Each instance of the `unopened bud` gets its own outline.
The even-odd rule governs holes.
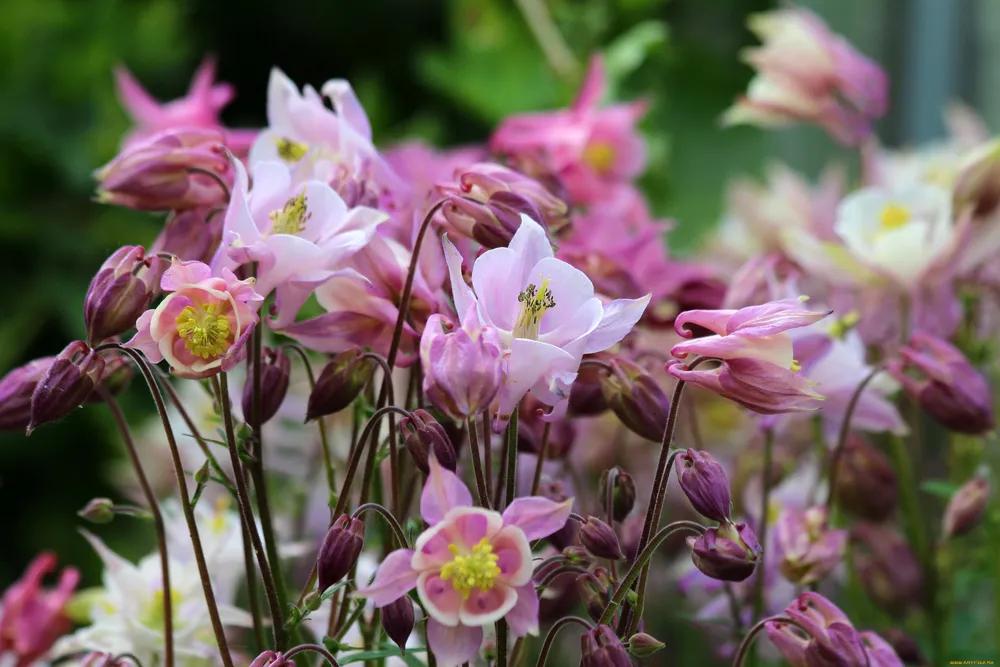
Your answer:
[[[677,477],[679,484],[695,510],[707,518],[721,523],[730,520],[731,504],[730,488],[726,473],[721,464],[709,453],[688,448],[677,455],[678,472]]]
[[[283,653],[267,650],[260,654],[251,662],[249,667],[294,667],[294,661],[287,659]]]
[[[844,444],[840,455],[835,481],[835,497],[839,505],[858,517],[877,522],[884,521],[894,512],[898,504],[898,483],[895,471],[887,457],[861,437],[852,434]]]
[[[348,407],[361,392],[374,373],[373,363],[363,358],[360,350],[355,349],[339,353],[324,367],[308,400],[306,421],[336,413]]]
[[[66,347],[54,360],[44,376],[40,379],[32,395],[30,411],[30,422],[27,428],[28,434],[40,425],[58,420],[69,414],[89,398],[104,371],[105,363],[100,355],[81,341],[75,341]]]
[[[612,499],[612,514],[615,521],[624,521],[634,507],[637,492],[634,480],[627,472],[617,469],[614,478],[614,487]],[[600,477],[598,498],[604,503],[607,496],[607,487],[612,477],[610,469]]]
[[[599,558],[617,560],[625,558],[613,528],[603,521],[593,516],[588,516],[585,522],[581,524],[579,532],[580,542],[590,553]]]
[[[151,270],[146,263],[145,250],[140,246],[126,246],[119,249],[106,260],[91,282],[86,295],[84,305],[84,319],[90,344],[95,345],[110,337],[119,335],[134,327],[139,316],[146,310],[158,287],[159,272]],[[158,259],[154,257],[150,261],[159,263]]]
[[[319,552],[317,566],[319,590],[324,591],[347,575],[358,559],[364,544],[365,527],[363,522],[344,513],[333,524],[324,539]]]
[[[884,638],[889,644],[903,663],[907,665],[913,665],[922,666],[927,664],[926,660],[921,650],[918,642],[911,636],[899,628],[890,628],[881,633]]]
[[[901,612],[922,599],[923,593],[923,576],[921,564],[906,539],[894,528],[885,524],[858,523],[851,530],[852,547],[851,551],[855,570],[870,598],[878,605],[894,613]]]
[[[745,523],[734,524],[727,522],[716,528],[709,528],[701,537],[687,539],[692,551],[692,559],[697,568],[706,576],[723,581],[742,581],[748,578],[753,572],[762,555],[762,550],[754,534]]]
[[[628,652],[632,655],[639,658],[645,658],[654,654],[663,648],[666,645],[648,634],[642,632],[632,635],[628,643]]]
[[[11,371],[0,380],[0,430],[22,431],[29,426],[31,415],[31,398],[39,382],[47,373],[56,357],[44,357],[30,362]]]
[[[286,354],[279,349],[265,348],[262,353],[259,400],[260,424],[265,423],[275,416],[286,396],[290,379],[290,360]],[[244,418],[249,421],[253,418],[254,377],[257,369],[252,365],[244,386],[242,397],[242,407]]]
[[[626,427],[644,438],[654,441],[660,441],[663,436],[669,410],[669,400],[652,377],[636,364],[623,359],[617,359],[611,362],[612,372],[602,376],[602,389],[605,399],[610,407]]]
[[[415,621],[414,611],[412,601],[405,595],[382,607],[381,624],[389,638],[399,647],[401,654],[406,655],[406,643],[413,629]]]
[[[632,662],[626,649],[613,630],[609,626],[601,624],[581,636],[581,658],[580,667],[632,667]]]
[[[977,476],[966,483],[953,494],[946,508],[943,519],[942,534],[945,539],[966,534],[978,526],[984,516],[991,489],[988,479],[982,476]]]
[[[579,595],[589,616],[595,621],[600,619],[606,606],[610,602],[613,590],[610,586],[610,576],[604,568],[596,568],[594,573],[581,574],[576,580],[576,584]]]
[[[207,459],[203,464],[194,474],[194,479],[198,485],[206,485],[210,478],[210,465]]]
[[[502,382],[501,347],[496,328],[482,327],[469,330],[459,327],[441,315],[432,315],[428,320],[420,341],[420,356],[424,373],[423,388],[428,400],[444,413],[456,421],[462,421],[478,414],[490,406]]]
[[[112,501],[107,498],[94,498],[88,502],[86,506],[77,513],[79,517],[96,524],[103,524],[110,523],[114,518],[115,514]]]
[[[595,363],[585,363],[580,366],[577,376],[572,385],[569,397],[567,414],[572,417],[596,416],[606,412],[609,407],[602,390],[601,381],[602,376],[607,372],[605,368]],[[611,357],[600,354],[584,359],[596,358],[611,359]]]
[[[422,409],[417,409],[400,421],[400,429],[404,443],[411,455],[415,464],[425,475],[429,474],[428,458],[431,453],[444,468],[453,471],[457,468],[457,456],[454,447],[443,426],[435,420],[430,413]]]
[[[129,355],[116,353],[110,350],[103,353],[105,364],[98,386],[113,396],[120,394],[130,383],[134,375],[134,367]],[[95,393],[87,402],[93,402],[102,400],[99,394]]]

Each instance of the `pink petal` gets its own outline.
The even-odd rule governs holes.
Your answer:
[[[464,551],[469,551],[484,538],[491,541],[504,525],[499,513],[477,507],[455,507],[446,514],[444,519],[420,535],[415,545],[415,553],[411,566],[420,571],[439,567],[452,560],[454,555],[449,548],[453,545]]]
[[[115,81],[119,100],[136,123],[140,125],[156,125],[163,114],[159,102],[151,96],[125,67],[120,66],[115,69]]]
[[[520,586],[530,581],[533,570],[532,554],[530,545],[523,531],[516,526],[506,526],[492,538],[491,542],[494,552],[498,557],[497,564],[501,572],[500,578],[504,583],[514,587]]]
[[[578,366],[579,361],[566,351],[554,345],[529,339],[516,338],[512,342],[504,380],[497,401],[498,405],[494,425],[494,431],[501,432],[513,409],[528,390],[549,373],[553,371],[566,372],[575,370]]]
[[[169,268],[164,272],[160,286],[163,291],[175,291],[187,284],[195,284],[211,277],[212,273],[210,267],[202,262],[194,261],[181,262],[175,259]]]
[[[442,245],[447,264],[453,298],[455,305],[456,313],[467,313],[471,306],[475,306],[478,302],[477,298],[470,287],[465,282],[462,271],[462,256],[445,234],[442,238]]]
[[[455,507],[464,507],[472,505],[472,497],[469,490],[457,475],[441,466],[432,455],[429,460],[430,472],[421,495],[420,509],[423,517],[428,524],[432,526],[442,520],[449,510]]]
[[[527,540],[531,541],[546,537],[561,529],[569,518],[571,511],[573,500],[569,499],[558,503],[543,497],[532,496],[515,499],[503,513],[504,526],[516,526],[522,530]]]
[[[726,334],[726,328],[728,321],[737,311],[733,310],[689,310],[678,315],[674,323],[676,332],[684,338],[691,338],[693,334],[688,325],[692,324],[706,328],[721,336]]]
[[[154,314],[154,310],[147,310],[140,316],[136,322],[137,332],[124,346],[128,348],[140,350],[150,363],[157,363],[162,361],[163,357],[159,350],[158,343],[151,337],[150,330],[150,324]]]
[[[805,310],[801,307],[803,302],[798,299],[786,299],[757,306],[753,306],[741,309],[730,318],[727,324],[726,333],[730,334],[738,332],[748,336],[768,336],[794,328],[798,328],[810,325],[824,318],[833,311],[816,312]]]
[[[450,581],[443,580],[438,571],[422,573],[417,582],[417,591],[428,615],[432,619],[443,625],[453,627],[459,625],[460,613],[463,601],[461,595],[452,585]]]
[[[475,261],[472,274],[472,285],[483,312],[493,326],[509,331],[513,329],[518,311],[518,296],[525,285],[518,281],[517,275],[521,270],[520,258],[509,248],[494,248],[484,253]]]
[[[400,549],[389,553],[380,565],[372,585],[358,589],[355,594],[359,596],[369,598],[377,608],[389,604],[410,591],[417,584],[418,574],[411,566],[413,551],[406,549]]]
[[[568,263],[553,257],[543,259],[528,271],[527,282],[535,285],[540,288],[542,280],[551,279],[548,286],[556,305],[544,313],[539,331],[545,332],[553,330],[575,313],[594,296],[594,288],[590,279],[585,273]]]
[[[651,298],[651,293],[637,299],[620,299],[604,305],[603,317],[599,325],[587,337],[584,349],[584,354],[599,352],[605,350],[622,340],[632,329],[642,316]]]
[[[322,94],[330,99],[337,114],[351,127],[359,134],[370,141],[372,136],[370,122],[363,108],[348,81],[341,79],[326,81],[321,90]]]
[[[586,112],[597,109],[606,90],[606,74],[602,54],[594,54],[591,58],[583,83],[572,106],[573,111]]]
[[[468,627],[464,626],[448,627],[431,618],[427,624],[427,634],[428,644],[436,659],[438,667],[458,667],[467,662],[471,662],[478,654],[483,638],[483,631],[481,627]]]
[[[537,276],[530,276],[530,272],[543,258],[550,258],[554,256],[549,239],[540,224],[522,213],[521,218],[521,224],[508,246],[519,259],[520,275],[510,275],[509,280],[518,284],[519,288],[522,288]]]
[[[539,601],[534,582],[528,581],[527,583],[516,588],[517,602],[507,614],[506,619],[513,636],[518,637],[529,635],[537,636],[539,632]]]
[[[512,588],[498,581],[493,588],[488,590],[474,589],[470,591],[469,597],[463,600],[459,612],[460,621],[463,625],[474,626],[480,626],[493,623],[504,617],[514,606],[517,601],[517,592]]]

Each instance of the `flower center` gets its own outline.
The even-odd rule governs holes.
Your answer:
[[[309,148],[308,144],[292,141],[291,139],[282,137],[276,140],[277,151],[280,158],[286,162],[292,163],[297,162],[304,157]]]
[[[288,200],[282,208],[271,212],[268,217],[272,222],[271,234],[296,234],[303,231],[312,214],[307,211],[307,199],[304,189],[301,194]]]
[[[894,203],[889,203],[884,206],[880,214],[880,224],[883,230],[891,230],[900,228],[906,225],[910,220],[910,211],[904,206]]]
[[[141,618],[140,623],[147,628],[162,628],[164,620],[164,591],[161,589],[155,591],[152,598],[144,606]],[[177,618],[176,611],[180,606],[182,602],[181,596],[179,592],[174,589],[171,594],[172,609],[174,613],[174,618]]]
[[[550,279],[546,278],[542,282],[540,288],[533,284],[529,284],[518,296],[520,307],[519,315],[513,331],[513,337],[518,338],[537,340],[542,317],[548,309],[555,307],[556,303],[549,288]]]
[[[592,142],[583,150],[583,160],[599,173],[607,173],[613,168],[616,156],[614,147],[609,142]]]
[[[225,316],[219,314],[219,305],[213,303],[200,306],[186,306],[176,318],[177,332],[185,341],[185,347],[193,354],[204,359],[220,356],[229,346],[228,342],[231,331],[230,320]]]
[[[468,599],[472,589],[485,590],[492,589],[496,579],[501,572],[497,562],[499,558],[493,551],[492,546],[484,536],[473,548],[471,552],[465,553],[455,544],[449,544],[449,550],[455,555],[453,560],[442,567],[440,575],[442,580],[450,580],[454,589],[461,593],[463,599]]]

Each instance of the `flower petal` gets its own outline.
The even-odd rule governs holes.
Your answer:
[[[455,507],[445,514],[443,519],[419,536],[415,545],[415,553],[411,564],[414,569],[421,571],[439,567],[455,558],[449,547],[454,544],[461,549],[469,550],[484,538],[491,540],[502,529],[503,521],[499,513],[477,507]]]
[[[414,552],[407,549],[399,549],[388,554],[381,564],[371,585],[358,589],[354,595],[369,598],[377,608],[390,603],[409,592],[417,584],[418,574],[411,566],[411,562]]]
[[[529,635],[537,636],[539,632],[539,598],[533,581],[528,581],[527,583],[516,588],[517,598],[517,603],[505,616],[513,636],[518,637]]]
[[[518,297],[525,284],[518,281],[516,277],[522,270],[520,258],[509,248],[494,248],[484,253],[475,261],[472,274],[472,283],[484,315],[493,326],[506,331],[513,330],[519,307]]]
[[[520,290],[530,281],[530,272],[542,259],[553,257],[551,245],[545,231],[540,224],[526,215],[522,214],[520,226],[508,245],[509,249],[519,258],[520,275],[511,275],[508,279],[517,283]]]
[[[516,526],[522,530],[527,540],[531,541],[549,536],[563,527],[568,519],[572,509],[573,499],[568,499],[562,502],[556,502],[546,498],[538,496],[515,498],[503,513],[504,526]]]
[[[515,587],[523,585],[531,580],[533,569],[532,554],[530,545],[523,531],[516,526],[506,526],[492,538],[491,542],[494,552],[498,556],[497,565],[501,570],[500,578],[504,583]]]
[[[463,260],[461,255],[445,234],[442,238],[442,246],[447,264],[453,298],[456,312],[465,314],[471,306],[478,304],[477,298],[470,287],[465,282],[462,271]]]
[[[428,644],[436,659],[438,667],[458,667],[464,663],[471,662],[478,654],[483,638],[483,631],[481,627],[467,627],[463,626],[449,627],[442,624],[431,618],[427,624],[427,634]]]
[[[472,497],[469,490],[457,475],[441,466],[431,454],[429,461],[430,472],[421,495],[420,510],[423,517],[428,524],[432,526],[436,524],[444,518],[448,511],[455,507],[464,507],[472,505]]]
[[[641,317],[651,298],[651,293],[637,299],[620,299],[604,305],[604,313],[600,324],[587,337],[583,352],[585,354],[603,351],[623,339],[632,329]]]
[[[461,624],[471,626],[480,626],[493,623],[504,617],[514,606],[517,601],[517,592],[512,588],[498,581],[493,588],[488,590],[474,589],[470,591],[469,597],[463,600],[460,608],[459,615]]]
[[[423,572],[417,582],[417,590],[428,616],[439,623],[451,627],[459,625],[460,619],[460,612],[463,602],[461,594],[453,586],[451,582],[442,579],[439,571]]]

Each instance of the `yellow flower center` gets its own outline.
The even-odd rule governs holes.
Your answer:
[[[542,317],[548,309],[555,307],[556,303],[549,288],[550,279],[546,278],[542,282],[540,288],[533,284],[529,284],[518,296],[520,307],[519,315],[513,331],[513,337],[518,338],[537,340]]]
[[[299,161],[304,157],[309,148],[308,144],[293,141],[283,137],[276,140],[276,144],[278,156],[284,161],[292,163]]]
[[[841,318],[835,319],[830,328],[830,336],[843,341],[847,334],[856,326],[860,318],[859,311],[853,310],[846,314]]]
[[[463,552],[456,544],[450,544],[449,549],[454,555],[454,559],[442,567],[440,575],[442,580],[450,580],[454,589],[461,593],[463,599],[467,599],[473,589],[484,590],[492,589],[501,571],[497,563],[499,557],[495,554],[489,541],[484,537],[472,548],[471,552]]]
[[[144,607],[140,622],[144,626],[148,628],[162,628],[164,620],[164,591],[161,589],[155,592],[152,599]],[[176,620],[177,617],[177,611],[182,601],[179,592],[175,590],[171,592],[172,614]]]
[[[794,359],[793,359],[790,366],[790,371],[795,372],[801,371],[801,365],[799,361]]]
[[[175,320],[178,335],[185,340],[185,346],[191,353],[204,359],[216,357],[223,353],[229,346],[229,340],[231,332],[230,321],[226,316],[219,314],[219,304],[213,303],[199,306],[188,306],[182,310]]]
[[[891,230],[900,228],[906,225],[910,220],[910,211],[905,207],[901,205],[893,203],[889,203],[884,206],[880,215],[880,224],[883,230]]]
[[[296,234],[304,230],[307,222],[311,217],[311,213],[307,211],[307,199],[304,189],[301,194],[288,200],[282,208],[271,212],[268,217],[272,222],[271,234]]]
[[[616,156],[615,149],[610,143],[604,142],[593,142],[586,146],[583,152],[583,160],[599,173],[607,173],[613,168]]]

